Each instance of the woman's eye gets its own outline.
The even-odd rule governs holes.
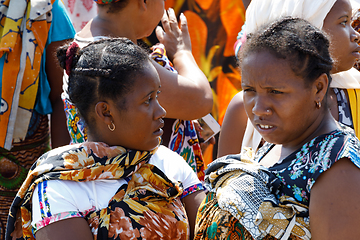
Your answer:
[[[283,92],[276,90],[271,90],[271,93],[276,94],[281,94]]]
[[[144,103],[146,104],[150,104],[150,103],[152,99],[150,96]]]
[[[251,88],[247,88],[242,90],[245,92],[253,92],[255,90]]]
[[[340,23],[340,24],[344,26],[347,26],[345,25],[349,22],[346,20],[345,20]]]

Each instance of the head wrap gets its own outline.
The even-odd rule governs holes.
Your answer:
[[[246,21],[245,30],[246,34],[255,32],[262,26],[274,21],[279,18],[287,16],[298,17],[306,20],[320,29],[322,29],[324,20],[337,0],[252,0],[249,5],[246,11]],[[356,69],[352,68],[350,70],[334,74],[332,74],[332,81],[330,87],[333,88],[352,89],[360,95],[360,73]],[[252,147],[256,152],[262,137],[254,128],[249,119],[248,120],[246,129],[242,143],[242,150],[246,147]],[[360,111],[352,111],[352,115],[354,126],[357,126],[356,132],[357,136],[360,136]],[[358,109],[360,105],[360,96],[354,95],[358,96],[350,99],[350,105],[353,106],[352,110]],[[351,5],[357,7],[356,2],[359,2],[360,0],[351,0]]]
[[[119,1],[121,0],[94,0],[97,4],[101,4],[102,5],[114,3]]]
[[[246,33],[252,33],[258,30],[262,26],[282,17],[287,16],[298,17],[306,20],[320,29],[322,29],[325,18],[337,0],[252,0],[246,11],[246,25],[245,29]],[[338,73],[332,75],[333,78],[331,83],[331,87],[334,87],[348,89],[360,89],[360,78],[357,78],[360,74],[353,69]],[[354,5],[354,0],[349,1]]]
[[[246,33],[252,33],[256,31],[259,27],[268,23],[272,22],[281,17],[287,16],[298,17],[304,19],[308,21],[312,24],[320,29],[322,29],[324,19],[325,19],[328,13],[337,0],[252,0],[248,7],[246,11]]]

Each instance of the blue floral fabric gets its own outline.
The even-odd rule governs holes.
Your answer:
[[[343,158],[349,158],[356,166],[360,168],[360,142],[356,137],[353,130],[344,126],[342,129],[333,131],[331,133],[318,136],[305,144],[298,150],[268,169],[279,178],[283,184],[279,189],[281,194],[276,197],[287,196],[295,198],[300,203],[309,206],[310,192],[312,187],[320,175],[331,167],[334,163]],[[259,162],[262,158],[274,145],[267,142],[257,153],[256,158]]]

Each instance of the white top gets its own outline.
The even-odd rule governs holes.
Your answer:
[[[98,210],[107,207],[110,200],[121,186],[128,181],[121,179],[119,180],[99,180],[83,182],[70,181],[66,180],[50,180],[36,186],[32,199],[32,225],[35,231],[53,222],[73,217],[80,217],[86,215],[89,211]],[[198,190],[202,190],[203,188],[201,183],[192,169],[184,160],[181,156],[166,147],[161,145],[149,161],[150,164],[154,165],[164,172],[167,177],[172,180],[182,182],[184,190],[188,189],[190,194]]]

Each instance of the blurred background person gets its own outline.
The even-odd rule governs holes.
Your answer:
[[[0,38],[1,99],[0,140],[0,239],[4,238],[7,216],[10,205],[17,191],[26,177],[28,170],[36,159],[51,148],[68,144],[70,139],[66,132],[65,116],[61,99],[61,88],[63,72],[58,66],[55,54],[55,49],[66,41],[73,39],[75,32],[61,0],[23,1],[8,0],[1,2],[0,11],[2,15],[2,23],[0,27],[1,39]],[[50,126],[48,116],[50,116]]]

